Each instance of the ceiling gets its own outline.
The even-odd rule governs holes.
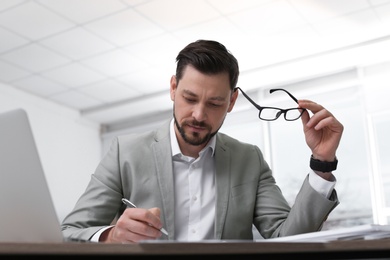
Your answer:
[[[217,40],[224,44],[238,59],[242,77],[248,72],[316,54],[338,49],[389,36],[390,20],[390,0],[34,0],[0,0],[0,82],[78,111],[81,116],[103,125],[114,124],[130,118],[138,118],[164,112],[172,106],[169,96],[169,79],[175,72],[175,56],[187,44],[200,38]]]

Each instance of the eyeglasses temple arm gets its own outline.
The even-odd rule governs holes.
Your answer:
[[[247,99],[249,101],[257,108],[260,110],[263,108],[261,107],[257,104],[243,91],[242,90],[241,88],[237,87],[236,86],[235,90],[239,89],[241,92]]]
[[[286,90],[284,89],[280,89],[280,88],[278,89],[270,89],[270,93],[274,93],[272,92],[278,91],[280,90],[286,92],[298,105],[298,99],[296,98],[290,93]]]

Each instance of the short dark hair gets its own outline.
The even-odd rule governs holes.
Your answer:
[[[190,65],[202,73],[211,75],[225,72],[229,73],[230,85],[231,90],[235,89],[238,80],[239,72],[238,60],[228,51],[224,45],[216,41],[208,40],[198,40],[189,44],[182,50],[181,50],[176,58],[177,65],[176,72],[177,84],[183,76],[183,71],[187,65]]]

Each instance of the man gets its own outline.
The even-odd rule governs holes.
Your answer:
[[[236,87],[239,71],[237,60],[222,44],[214,41],[199,40],[188,45],[177,56],[177,70],[170,82],[170,95],[173,102],[173,119],[154,131],[136,135],[132,134],[117,137],[91,177],[89,184],[72,211],[62,222],[63,233],[66,238],[115,243],[129,243],[152,239],[191,241],[207,239],[253,239],[252,224],[257,228],[263,238],[291,235],[319,230],[329,214],[339,203],[334,189],[335,179],[331,171],[336,169],[336,153],[344,127],[332,114],[319,104],[308,100],[297,100],[307,144],[312,152],[312,168],[305,180],[293,206],[289,206],[275,182],[270,169],[258,147],[240,142],[218,131],[222,125],[227,114],[232,111],[239,92]],[[122,197],[139,206],[136,208],[125,208]],[[161,228],[168,230],[168,235],[161,233]],[[310,118],[308,110],[314,113]]]

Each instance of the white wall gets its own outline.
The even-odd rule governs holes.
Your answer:
[[[78,113],[74,111],[36,97],[11,88],[5,84],[0,84],[0,113],[9,110],[17,108],[22,108],[27,111],[35,140],[49,187],[59,220],[62,221],[66,214],[72,209],[78,198],[84,190],[101,157],[101,152],[100,129],[98,125],[81,119]]]

